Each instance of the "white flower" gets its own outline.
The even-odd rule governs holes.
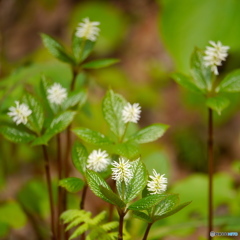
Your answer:
[[[67,97],[67,92],[66,88],[63,88],[59,83],[55,83],[46,91],[48,92],[48,96],[47,97],[50,103],[54,104],[61,105],[63,102]]]
[[[122,182],[123,180],[126,183],[130,181],[130,180],[133,176],[131,168],[131,164],[128,162],[130,161],[123,158],[119,158],[119,163],[115,161],[111,164],[115,167],[113,168],[112,169],[113,173],[112,175],[112,179]]]
[[[229,48],[229,46],[223,46],[221,42],[219,41],[216,43],[212,41],[209,41],[209,43],[213,46],[211,47],[206,46],[205,55],[203,58],[206,66],[211,66],[211,71],[214,72],[215,75],[218,75],[218,71],[217,66],[221,66],[222,65],[222,61],[225,61],[228,54],[227,52]]]
[[[153,170],[153,176],[151,176],[149,177],[153,180],[149,180],[147,185],[148,187],[148,191],[153,192],[150,194],[159,194],[165,191],[166,191],[167,185],[166,186],[167,180],[168,179],[163,176],[166,174],[160,175],[159,172],[158,174],[154,168]]]
[[[101,24],[98,22],[92,22],[88,19],[90,18],[85,18],[82,23],[79,23],[79,27],[77,27],[76,36],[80,38],[84,38],[94,42],[95,41],[96,41],[98,35],[100,30],[97,26]]]
[[[129,102],[123,109],[122,112],[123,121],[126,123],[130,122],[137,123],[140,118],[141,108],[138,103],[134,103],[132,106]]]
[[[28,105],[24,104],[25,103],[21,104],[20,105],[19,101],[15,101],[16,107],[10,107],[9,110],[8,114],[18,126],[21,123],[26,124],[28,120],[28,116],[31,115],[32,111],[29,109]]]
[[[110,163],[110,159],[107,154],[106,151],[102,151],[101,149],[97,150],[93,150],[91,154],[89,156],[87,162],[88,163],[87,168],[88,168],[96,172],[100,172],[105,171],[107,167]]]

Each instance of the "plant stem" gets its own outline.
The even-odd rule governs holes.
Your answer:
[[[80,209],[84,209],[84,207],[86,196],[87,191],[88,187],[88,185],[86,184],[83,189],[82,194],[82,196],[80,205]]]
[[[153,223],[148,223],[148,225],[145,232],[144,236],[142,240],[147,240],[148,235],[151,227]]]
[[[213,113],[212,109],[209,108],[208,111],[208,162],[209,180],[209,186],[208,191],[209,189],[208,196],[208,239],[210,240],[211,238],[210,233],[213,229],[213,168],[214,164],[213,153],[213,142],[214,144],[213,137]]]
[[[118,240],[123,240],[123,226],[125,213],[122,211],[121,213],[119,210],[119,227]]]
[[[45,145],[42,145],[43,154],[44,156],[45,168],[45,172],[46,176],[47,184],[49,199],[50,208],[51,216],[51,232],[52,230],[51,238],[52,240],[56,240],[55,227],[54,214],[54,210],[53,197],[51,185],[51,176],[50,172],[49,159],[46,147]]]
[[[122,143],[124,139],[126,133],[129,123],[130,122],[127,122],[123,133],[120,139],[119,138],[119,143]]]
[[[60,221],[60,216],[62,212],[63,208],[63,201],[62,197],[63,191],[62,193],[62,189],[59,185],[58,190],[58,204],[57,221],[57,235],[59,240],[62,238],[62,231],[63,233],[62,225]],[[58,175],[58,180],[60,181],[62,178],[62,166],[61,149],[61,135],[59,134],[55,137],[57,137],[57,157]]]

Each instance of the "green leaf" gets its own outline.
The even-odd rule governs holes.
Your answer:
[[[152,223],[153,221],[154,220],[150,218],[146,213],[138,211],[133,211],[133,216],[148,223]]]
[[[79,191],[83,188],[84,184],[85,184],[83,180],[79,178],[73,177],[68,177],[70,178],[66,178],[59,181],[59,186],[60,186],[66,189],[68,192],[75,193]]]
[[[5,223],[9,225],[14,228],[18,228],[22,227],[27,223],[27,219],[25,214],[20,205],[15,201],[13,201],[11,200],[0,205],[0,221],[1,223]]]
[[[221,82],[216,91],[223,92],[240,92],[240,69],[236,70],[227,75]]]
[[[4,126],[0,128],[0,132],[4,137],[10,141],[17,143],[28,143],[34,140],[36,137],[35,135],[22,131],[12,127]]]
[[[165,132],[168,128],[170,126],[163,124],[153,124],[151,125],[146,127],[140,130],[135,134],[131,137],[131,140],[135,140],[136,142],[140,144],[142,143],[146,143],[154,141],[161,137]]]
[[[97,69],[107,67],[119,62],[119,60],[117,59],[99,59],[101,60],[96,60],[89,62],[86,63],[82,65],[82,68],[87,69]]]
[[[139,211],[142,210],[146,210],[158,204],[161,200],[167,196],[168,195],[160,194],[154,194],[143,198],[135,202],[128,207],[128,209],[133,210]]]
[[[122,115],[122,111],[127,102],[126,101],[121,95],[115,93],[111,90],[109,90],[106,94],[103,100],[102,109],[103,107],[103,114],[105,119],[109,125],[111,130],[116,136],[120,138],[124,133],[125,129],[125,123],[123,122]]]
[[[76,63],[79,64],[81,60],[81,58],[83,39],[76,36],[76,30],[73,34],[72,39],[72,51],[75,58]]]
[[[112,204],[117,206],[121,209],[125,207],[126,205],[112,190],[108,190],[108,189],[102,186],[100,186],[100,190],[103,195],[112,202]]]
[[[140,154],[139,147],[136,143],[132,141],[127,141],[129,142],[121,143],[117,144],[113,146],[113,151],[114,153],[129,159],[136,159]]]
[[[128,203],[133,199],[143,190],[147,183],[147,177],[148,179],[146,167],[140,159],[134,160],[136,161],[131,162],[132,167],[132,171],[133,177],[126,185],[125,201],[124,202]]]
[[[105,196],[101,191],[100,185],[111,191],[110,187],[109,186],[101,176],[97,173],[91,170],[86,170],[86,177],[88,184],[90,188],[96,196],[97,196],[105,201],[111,203],[112,205],[112,201],[106,197]]]
[[[51,122],[45,133],[39,138],[38,138],[31,144],[34,145],[38,145],[47,144],[48,142],[52,137],[66,129],[71,123],[76,113],[77,112],[71,111],[67,111],[57,115]]]
[[[159,216],[155,216],[154,219],[156,221],[157,221],[164,218],[168,217],[178,212],[185,207],[191,203],[192,202],[186,202],[181,204],[180,204],[172,210],[165,213]]]
[[[154,208],[154,216],[160,216],[166,213],[167,212],[171,211],[179,202],[179,198],[178,194],[169,194],[169,195],[162,199]]]
[[[204,63],[203,56],[203,52],[200,50],[196,48],[195,49],[191,57],[191,71],[193,78],[194,84],[200,89],[205,91],[203,92],[209,91],[212,89],[213,75],[210,67],[206,67]]]
[[[109,145],[113,143],[104,135],[96,131],[90,130],[92,129],[82,128],[78,128],[73,130],[73,132],[81,139],[87,142],[88,143],[100,146],[105,145]]]
[[[39,134],[41,132],[43,125],[44,121],[44,117],[43,110],[41,105],[32,95],[28,94],[26,94],[23,99],[24,103],[26,103],[32,111],[32,114],[28,117],[28,121],[26,125],[29,129]]]
[[[187,89],[193,92],[198,93],[202,93],[202,90],[200,89],[193,83],[191,78],[183,74],[179,73],[176,73],[172,75],[172,77],[178,84]]]
[[[63,110],[66,110],[75,106],[78,104],[80,106],[81,106],[86,102],[87,98],[87,91],[85,90],[80,90],[82,91],[78,91],[72,92],[69,94],[67,99],[63,102],[62,107]]]
[[[72,159],[73,163],[77,170],[83,174],[85,173],[88,156],[88,153],[86,149],[81,143],[77,142],[75,142],[72,149]]]
[[[73,59],[66,53],[64,47],[54,39],[48,35],[46,34],[41,34],[41,37],[44,45],[53,56],[64,62],[70,63],[74,63]]]
[[[206,105],[210,108],[214,110],[220,115],[223,110],[228,106],[230,102],[227,98],[218,96],[216,97],[208,98],[206,102]]]
[[[85,38],[83,43],[81,57],[81,62],[85,60],[90,54],[92,51],[95,44],[96,43],[89,40],[85,40]]]

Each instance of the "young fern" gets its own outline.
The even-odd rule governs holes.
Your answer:
[[[118,227],[118,222],[116,221],[105,223],[104,220],[106,216],[106,211],[104,211],[99,214],[93,218],[91,217],[92,213],[84,210],[80,210],[74,209],[75,210],[70,210],[66,211],[61,215],[61,219],[62,219],[64,224],[68,224],[66,228],[66,232],[67,231],[75,227],[77,227],[75,231],[72,234],[69,239],[73,239],[80,236],[81,235],[87,231],[88,231],[88,236],[87,234],[86,240],[96,240],[94,239],[103,240],[113,240],[117,238],[118,232],[116,232],[112,231]]]

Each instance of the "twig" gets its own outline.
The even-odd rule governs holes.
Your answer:
[[[42,145],[43,154],[44,156],[45,168],[45,172],[46,176],[47,184],[49,199],[50,208],[51,216],[51,232],[52,230],[51,238],[52,240],[56,240],[55,228],[54,211],[53,197],[51,183],[51,176],[49,163],[49,159],[46,147],[45,145]]]
[[[208,200],[209,211],[208,214],[208,239],[210,240],[211,238],[210,233],[213,229],[213,168],[214,164],[213,153],[213,113],[212,109],[209,108],[208,111],[208,162],[209,180],[209,186],[208,191],[209,189],[208,195],[209,193]]]

